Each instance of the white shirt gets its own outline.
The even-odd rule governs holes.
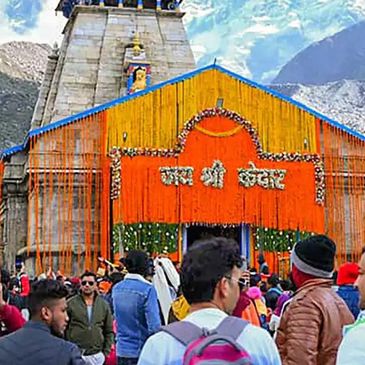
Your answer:
[[[182,365],[185,348],[181,343],[165,332],[159,332],[149,338],[142,350],[139,360],[138,365]],[[248,324],[237,340],[237,341],[250,355],[254,365],[281,365],[279,354],[275,344],[269,333],[261,328]],[[194,312],[184,319],[202,328],[206,328],[210,330],[217,328],[220,323],[227,315],[223,311],[213,308],[209,308]]]
[[[338,351],[336,365],[365,365],[365,311],[362,311],[359,316],[357,321],[353,325],[347,326],[344,329],[345,334]]]

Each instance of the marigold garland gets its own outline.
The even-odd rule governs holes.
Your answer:
[[[113,147],[111,152],[115,159],[117,155],[133,157],[140,156],[165,157],[176,157],[184,151],[188,135],[200,122],[206,118],[218,116],[227,118],[237,123],[245,129],[249,134],[254,144],[259,158],[265,160],[279,162],[306,162],[313,163],[315,167],[316,197],[315,198],[317,205],[324,205],[325,190],[324,167],[320,156],[316,154],[284,153],[272,153],[263,151],[257,132],[250,122],[235,112],[222,108],[211,108],[203,111],[186,122],[184,127],[177,139],[178,141],[174,149],[138,148],[123,148]],[[115,178],[112,183],[114,188],[113,192],[120,192],[120,180],[118,177],[119,172],[115,172]],[[112,198],[116,199],[119,195],[114,194]],[[114,162],[114,166],[119,166],[118,162]],[[118,154],[115,150],[119,150]]]
[[[237,133],[241,130],[242,127],[241,126],[237,126],[237,127],[232,129],[232,130],[220,132],[216,132],[210,131],[198,125],[197,124],[194,128],[200,132],[213,137],[220,137],[222,138],[231,136]]]

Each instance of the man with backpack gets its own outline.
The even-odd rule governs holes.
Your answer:
[[[185,256],[182,265],[181,282],[183,294],[191,306],[189,314],[183,321],[174,323],[164,328],[159,332],[148,339],[143,349],[139,359],[138,365],[168,365],[231,364],[280,365],[281,361],[275,343],[267,332],[246,322],[241,319],[230,316],[235,307],[244,283],[241,278],[242,273],[240,268],[242,264],[238,246],[235,241],[224,238],[213,238],[196,242],[189,250]]]

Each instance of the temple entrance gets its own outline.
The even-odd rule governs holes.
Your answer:
[[[190,247],[195,241],[203,239],[207,239],[213,237],[225,237],[230,239],[234,239],[241,247],[241,226],[230,227],[218,226],[212,227],[195,225],[193,226],[187,227],[187,247]]]

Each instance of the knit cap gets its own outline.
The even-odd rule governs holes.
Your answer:
[[[334,267],[334,260],[336,252],[336,245],[331,239],[324,235],[315,235],[298,242],[294,247],[291,257],[292,262],[301,272],[321,278],[332,278]]]
[[[337,284],[341,286],[342,285],[353,285],[355,282],[359,274],[359,267],[357,263],[352,263],[348,262],[340,266],[339,270],[338,271]]]

